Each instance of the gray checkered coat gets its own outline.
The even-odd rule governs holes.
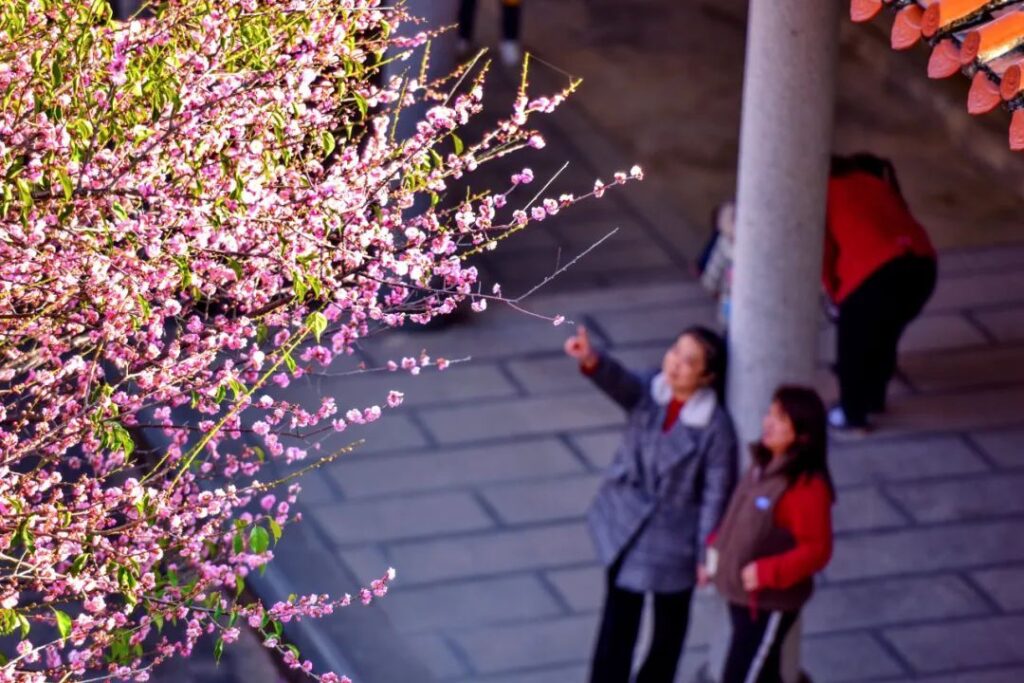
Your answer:
[[[719,523],[737,479],[736,439],[731,420],[711,389],[700,390],[685,403],[679,419],[666,433],[662,430],[672,393],[661,373],[633,374],[609,357],[602,357],[591,379],[629,413],[623,439],[588,514],[589,527],[600,559],[607,567],[621,560],[615,585],[633,591],[675,592],[694,587],[696,566],[707,537]]]

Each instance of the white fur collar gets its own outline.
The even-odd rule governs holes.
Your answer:
[[[679,419],[685,426],[697,428],[706,427],[710,422],[718,402],[715,390],[708,388],[702,388],[693,394],[685,403],[680,413]],[[658,373],[651,382],[650,391],[653,399],[658,405],[665,406],[672,400],[672,392],[664,373]]]

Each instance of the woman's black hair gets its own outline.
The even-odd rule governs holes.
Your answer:
[[[868,152],[860,152],[850,155],[831,155],[830,173],[831,177],[842,177],[855,172],[867,173],[887,182],[898,195],[902,196],[902,192],[898,181],[893,163],[887,159]]]
[[[705,375],[711,375],[712,378],[708,385],[713,388],[720,401],[724,400],[727,359],[726,345],[721,335],[703,326],[691,326],[680,333],[677,338],[690,335],[702,348],[704,355],[704,367]]]
[[[827,435],[827,416],[824,404],[814,389],[800,386],[784,385],[777,389],[773,398],[792,423],[795,435],[794,443],[790,448],[789,454],[793,457],[785,472],[791,483],[804,476],[820,476],[825,482],[834,501],[835,489],[828,466],[827,457],[828,444]],[[751,446],[752,456],[757,464],[764,466],[772,459],[773,455],[760,441]]]

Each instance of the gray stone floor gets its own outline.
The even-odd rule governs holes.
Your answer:
[[[374,365],[419,349],[473,360],[438,374],[362,376],[353,381],[311,377],[300,392],[336,391],[356,404],[379,401],[391,387],[406,391],[407,404],[365,432],[367,446],[311,477],[302,507],[309,538],[337,561],[337,567],[309,567],[293,581],[307,590],[341,590],[336,577],[371,579],[393,564],[400,574],[391,594],[373,606],[390,647],[425,667],[434,680],[532,683],[582,681],[602,595],[602,578],[581,519],[614,446],[622,419],[620,411],[590,387],[559,349],[568,329],[497,309],[447,330],[383,337],[363,350]],[[805,665],[819,681],[1024,681],[1024,461],[1024,247],[949,252],[944,254],[942,280],[934,299],[906,336],[899,380],[893,384],[890,412],[875,435],[859,442],[833,444],[832,464],[839,491],[836,554],[806,615]],[[624,287],[539,298],[533,308],[585,322],[611,351],[632,365],[653,362],[681,326],[708,319],[709,305],[693,283]],[[708,596],[700,596],[680,680],[688,681],[708,647]],[[827,333],[823,335],[821,391],[835,394],[827,372]],[[378,676],[366,662],[360,680],[376,683],[402,679]],[[351,616],[348,627],[357,631],[366,612]],[[331,644],[345,652],[345,639]]]

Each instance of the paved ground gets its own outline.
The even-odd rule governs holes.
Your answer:
[[[366,346],[359,359],[374,364],[425,348],[433,355],[474,359],[441,374],[311,378],[292,387],[296,395],[339,394],[357,405],[381,401],[390,387],[405,390],[408,404],[371,428],[343,435],[368,441],[357,453],[307,478],[303,525],[287,533],[262,589],[269,595],[306,591],[347,592],[394,564],[400,577],[387,599],[292,632],[303,648],[367,683],[444,682],[563,683],[583,680],[601,597],[601,578],[581,518],[615,444],[622,414],[586,384],[559,351],[568,329],[498,309],[443,330],[386,336]],[[1021,238],[1019,176],[995,176],[962,155],[961,143],[932,122],[931,113],[855,61],[874,48],[846,35],[838,138],[845,149],[867,147],[895,156],[911,200],[944,247],[941,282],[933,303],[907,337],[890,415],[875,437],[834,448],[833,467],[840,490],[836,554],[807,616],[806,665],[819,681],[1006,683],[1024,680],[1024,502],[1024,251],[1024,246],[964,248]],[[535,309],[587,322],[610,349],[630,364],[650,363],[683,325],[711,320],[711,304],[686,275],[687,257],[700,242],[703,214],[733,187],[744,3],[637,0],[623,16],[612,2],[553,0],[528,6],[528,38],[544,56],[590,79],[577,104],[555,119],[544,159],[530,163],[542,178],[567,159],[573,164],[560,182],[579,190],[598,175],[641,161],[651,180],[515,237],[484,266],[514,294],[617,226],[617,237],[534,302]],[[708,648],[707,596],[701,596],[680,680],[688,680]],[[821,389],[834,393],[826,371],[830,333],[823,327]],[[541,85],[555,82],[551,71],[534,79]]]
[[[601,596],[601,578],[581,519],[615,443],[622,414],[587,385],[557,348],[566,329],[496,311],[465,326],[434,333],[386,338],[367,352],[376,361],[423,347],[474,355],[474,361],[436,376],[367,378],[346,382],[343,391],[354,400],[373,400],[395,385],[406,391],[408,405],[366,433],[368,447],[309,480],[305,525],[339,562],[338,575],[373,577],[390,564],[400,569],[394,592],[374,608],[388,619],[377,624],[393,631],[390,647],[412,653],[437,680],[533,683],[582,680]],[[820,681],[908,680],[926,674],[961,676],[933,681],[1019,681],[1024,674],[1024,547],[1019,543],[1024,527],[1024,337],[1024,248],[945,253],[942,283],[930,309],[908,334],[888,424],[868,441],[835,446],[832,464],[839,488],[837,553],[808,612],[807,666]],[[538,308],[585,320],[618,356],[634,364],[653,360],[681,325],[708,318],[708,305],[693,284],[639,286],[537,301]],[[710,635],[703,609],[698,609],[681,681],[699,664]],[[371,667],[361,679],[373,683],[401,680],[376,676]],[[311,565],[302,583],[326,578]],[[822,390],[833,391],[823,370]]]

